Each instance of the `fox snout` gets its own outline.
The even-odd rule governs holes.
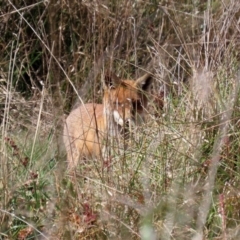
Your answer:
[[[114,121],[119,125],[122,127],[125,127],[126,128],[135,126],[135,121],[133,116],[128,116],[130,117],[125,118],[120,115],[118,111],[114,110],[113,113]]]

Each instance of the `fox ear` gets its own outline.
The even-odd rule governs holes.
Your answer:
[[[104,87],[107,88],[114,88],[120,84],[121,83],[121,79],[118,76],[111,72],[107,72],[105,75],[104,80]]]
[[[152,75],[148,73],[145,74],[141,77],[136,80],[136,86],[144,91],[148,91],[152,83],[153,79]]]

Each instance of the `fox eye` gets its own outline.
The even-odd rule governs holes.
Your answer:
[[[141,111],[143,108],[140,100],[132,100],[132,103],[133,111]]]

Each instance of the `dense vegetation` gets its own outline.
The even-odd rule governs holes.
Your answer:
[[[240,46],[240,2],[236,0],[145,0],[81,0],[52,1],[12,0],[0,1],[0,117],[1,126],[0,159],[0,239],[187,239],[240,239],[240,159],[239,148],[240,132],[239,128]],[[135,78],[147,71],[153,73],[155,81],[149,97],[149,112],[146,123],[133,133],[125,151],[119,145],[111,147],[114,151],[112,157],[101,162],[97,159],[81,162],[74,178],[70,179],[66,171],[66,155],[62,142],[62,132],[64,117],[80,100],[101,102],[101,79],[105,71],[112,71],[123,78]]]

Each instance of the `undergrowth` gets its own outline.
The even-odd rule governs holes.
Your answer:
[[[239,30],[240,4],[238,0],[180,1],[87,1],[10,1],[0,2],[0,119],[1,123],[0,194],[0,239],[182,239],[240,239],[240,220],[239,101],[240,72],[239,63]],[[151,72],[155,78],[150,94],[145,123],[133,130],[126,149],[121,139],[117,142],[111,141],[111,155],[104,159],[87,159],[81,162],[72,176],[67,173],[66,153],[62,141],[64,119],[71,109],[81,102],[101,102],[102,96],[101,76],[110,69],[121,77],[134,79],[144,72]]]

